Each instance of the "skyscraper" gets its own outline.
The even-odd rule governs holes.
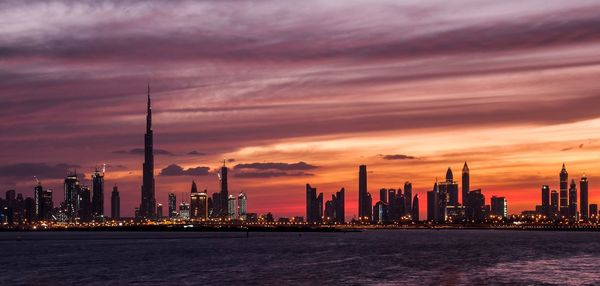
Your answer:
[[[359,165],[359,193],[358,204],[359,214],[358,214],[360,218],[365,219],[365,218],[370,221],[372,218],[372,208],[371,210],[372,200],[370,203],[368,198],[370,195],[367,190],[367,165]]]
[[[176,205],[177,207],[176,200],[176,195],[173,193],[169,193],[168,196],[168,202],[169,218],[174,218],[177,216],[177,212]]]
[[[432,190],[427,192],[427,221],[431,222],[435,221],[436,215],[437,195],[437,180],[434,185]]]
[[[53,203],[53,190],[51,189],[47,189],[42,192],[42,201],[41,216],[37,219],[44,220],[48,220],[52,219],[52,214],[54,206]]]
[[[111,194],[111,218],[114,219],[120,219],[120,195],[118,189],[119,188],[115,185]]]
[[[419,220],[419,198],[418,194],[415,194],[414,198],[412,199],[411,214],[412,219],[414,222],[418,222]]]
[[[411,213],[412,205],[412,183],[408,181],[407,180],[404,184],[404,192],[405,208],[405,212],[409,213],[410,214]]]
[[[228,169],[225,165],[225,160],[220,170],[219,176],[221,183],[220,195],[221,203],[221,211],[224,213],[221,215],[228,215],[228,197],[229,199],[228,190],[228,179],[227,177]]]
[[[559,176],[560,178],[560,213],[561,217],[567,217],[569,212],[568,203],[568,173],[566,170],[564,162]]]
[[[199,193],[199,198],[198,196],[199,204],[199,218],[203,220],[209,219],[208,218],[209,211],[208,206],[208,196],[207,191],[205,188],[203,191]]]
[[[470,177],[469,170],[466,160],[465,162],[462,171],[462,182],[461,180],[462,188],[462,205],[465,206],[466,204],[466,199],[470,190]]]
[[[340,191],[337,192],[335,196],[334,205],[334,221],[338,223],[343,224],[345,221],[345,189],[341,187]]]
[[[507,201],[505,197],[500,197],[492,196],[491,201],[491,212],[493,215],[505,218],[507,217]]]
[[[584,173],[580,181],[580,213],[581,217],[584,221],[588,221],[589,217],[589,211],[588,190],[588,179],[587,177]]]
[[[143,179],[143,184],[141,188],[141,202],[139,210],[139,217],[145,219],[152,219],[156,218],[155,180],[154,179],[154,166],[153,143],[152,114],[150,92],[150,88],[148,84],[147,105],[146,132],[145,136],[144,147]]]
[[[380,191],[380,201],[386,202],[387,204],[388,200],[388,193],[387,189],[383,188],[381,188]]]
[[[458,207],[459,203],[459,198],[458,185],[453,179],[453,173],[450,167],[447,170],[445,182],[438,183],[438,193],[447,195],[447,200],[446,205],[451,206]]]
[[[479,189],[468,192],[470,193],[467,196],[467,202],[465,210],[465,214],[466,218],[471,220],[478,221],[483,220],[485,213],[484,209],[485,207],[485,196],[482,194],[480,189]]]
[[[189,220],[190,218],[190,207],[189,203],[185,202],[181,202],[179,208],[179,218],[183,220]]]
[[[41,182],[37,181],[37,183],[34,188],[34,194],[35,214],[35,218],[37,218],[37,220],[43,220],[42,217],[42,202],[43,188],[41,184]]]
[[[65,210],[64,210],[68,220],[73,220],[77,217],[78,213],[78,198],[80,187],[79,180],[78,180],[76,172],[73,172],[68,175],[64,181],[64,204]]]
[[[552,218],[555,219],[558,217],[559,213],[559,194],[556,190],[552,190],[551,193],[550,212]]]
[[[228,209],[227,215],[228,219],[232,220],[235,219],[236,213],[236,199],[233,195],[229,195],[227,202],[228,202],[228,206],[227,211]]]
[[[94,219],[100,219],[104,217],[104,173],[100,173],[97,167],[92,175],[92,215]]]
[[[576,219],[578,218],[577,213],[578,209],[577,208],[577,187],[574,179],[572,179],[569,189],[569,209],[568,207],[569,214],[569,218],[572,219]]]
[[[589,207],[589,219],[596,218],[598,214],[598,205],[596,204],[590,204]]]
[[[237,204],[238,206],[238,218],[241,220],[245,221],[247,218],[247,197],[245,193],[244,192],[240,192],[238,196]]]
[[[541,198],[542,202],[541,207],[542,205],[542,214],[548,217],[550,217],[550,189],[548,185],[542,185],[541,194]]]
[[[159,203],[157,205],[157,218],[158,220],[162,220],[163,216],[163,205]]]
[[[78,194],[76,207],[78,216],[80,221],[85,222],[89,222],[92,218],[91,192],[90,188],[87,186],[82,186],[79,190]]]
[[[190,194],[190,218],[193,219],[199,219],[200,217],[200,195],[197,190],[197,186],[194,180],[192,182]]]
[[[321,192],[317,197],[317,189],[312,187],[308,184],[306,184],[306,215],[308,223],[319,223],[322,221],[323,213],[323,195]]]

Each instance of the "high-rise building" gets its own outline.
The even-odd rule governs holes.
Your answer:
[[[596,218],[598,215],[598,205],[596,204],[590,204],[589,207],[589,218]]]
[[[342,188],[336,194],[334,198],[334,221],[338,223],[343,224],[345,221],[345,190],[346,189]]]
[[[388,200],[388,190],[384,188],[380,189],[380,201],[386,202],[387,204]]]
[[[92,215],[94,219],[102,219],[104,216],[104,173],[100,173],[97,167],[92,175]]]
[[[79,190],[78,194],[77,207],[79,220],[83,222],[89,222],[92,218],[91,192],[90,188],[87,186],[82,186]]]
[[[388,204],[382,201],[378,201],[373,208],[373,222],[383,224],[381,223],[386,223],[389,221],[388,216]]]
[[[190,199],[190,218],[193,219],[200,219],[201,216],[200,211],[201,206],[200,203],[200,195],[197,189],[197,185],[196,185],[195,181],[193,181],[191,186]]]
[[[587,177],[584,173],[580,181],[580,213],[581,217],[584,221],[588,221],[589,217],[589,211],[588,190],[588,179]]]
[[[240,192],[238,196],[237,205],[238,218],[241,220],[246,221],[247,219],[247,197],[245,193],[244,192]]]
[[[40,181],[39,183],[39,180],[34,188],[34,194],[35,214],[34,219],[41,220],[43,220],[42,208],[44,207],[42,206],[43,200],[42,201],[43,194],[43,188]]]
[[[65,209],[64,211],[68,220],[74,220],[78,215],[78,197],[80,189],[80,184],[76,172],[73,172],[68,175],[64,181],[64,205]]]
[[[162,220],[163,218],[163,205],[159,203],[157,205],[157,218],[158,220]]]
[[[541,198],[542,202],[541,207],[542,205],[542,214],[548,217],[550,217],[550,189],[548,185],[542,185],[541,194]]]
[[[141,202],[139,210],[139,217],[143,219],[156,219],[156,212],[155,185],[154,174],[154,164],[153,141],[152,118],[152,114],[150,92],[150,88],[148,84],[147,105],[146,129],[144,147],[143,179],[143,183],[141,189]]]
[[[358,214],[361,219],[365,219],[371,222],[372,218],[372,197],[369,201],[370,194],[367,190],[367,165],[359,165],[359,188],[358,209],[359,213]]]
[[[306,184],[306,215],[308,223],[319,223],[322,221],[323,213],[323,195],[321,192],[317,197],[317,189],[312,187],[308,184]]]
[[[419,198],[418,194],[415,194],[414,198],[412,200],[411,213],[411,217],[414,222],[418,222],[419,220]]]
[[[220,195],[221,201],[221,209],[223,213],[223,215],[228,215],[228,197],[229,199],[228,190],[228,179],[227,177],[228,173],[228,169],[225,165],[225,160],[220,170],[219,176],[221,183]]]
[[[433,222],[436,218],[437,195],[437,181],[434,185],[432,190],[427,192],[427,221]]]
[[[475,221],[479,221],[485,218],[486,211],[485,200],[485,196],[482,194],[480,189],[479,189],[468,192],[470,193],[467,196],[467,203],[465,207],[465,214],[466,218]]]
[[[453,179],[453,174],[450,166],[447,170],[445,182],[438,183],[439,194],[445,194],[448,198],[446,204],[447,206],[451,206],[458,207],[459,203],[459,198],[458,185]]]
[[[578,213],[577,204],[577,187],[574,179],[572,179],[569,189],[569,218],[572,219],[576,219],[578,218],[577,211]]]
[[[168,196],[168,202],[169,218],[173,218],[177,217],[177,212],[176,205],[177,207],[176,200],[176,195],[173,193],[169,193]]]
[[[404,194],[405,208],[405,212],[409,213],[410,214],[411,213],[412,205],[412,183],[408,181],[407,180],[404,184]]]
[[[505,197],[500,197],[492,196],[491,201],[491,212],[493,215],[505,218],[507,217],[507,201]]]
[[[27,222],[31,222],[35,220],[37,216],[36,213],[36,206],[35,199],[29,197],[24,200],[24,217]]]
[[[118,189],[119,188],[115,185],[111,194],[111,218],[114,219],[120,219],[120,195]]]
[[[179,206],[179,215],[180,219],[185,220],[189,220],[190,218],[190,207],[189,203],[185,202],[181,202]]]
[[[236,218],[236,199],[233,195],[229,195],[227,202],[228,202],[228,219],[232,220]]]
[[[550,208],[550,213],[552,218],[557,218],[559,214],[559,195],[558,191],[554,190],[551,191]]]
[[[226,214],[227,209],[222,210],[221,205],[221,194],[218,192],[216,192],[212,194],[212,208],[209,209],[209,213],[211,217],[220,217],[223,210]]]
[[[209,212],[208,203],[208,196],[207,191],[205,188],[203,191],[199,193],[199,198],[198,196],[199,204],[199,217],[197,218],[204,220],[208,219]]]
[[[461,180],[462,188],[462,205],[465,206],[466,204],[466,199],[470,190],[470,177],[469,170],[466,160],[465,162],[462,171],[462,182]]]
[[[332,195],[331,200],[325,202],[324,220],[328,223],[339,223],[341,224],[345,222],[345,189],[341,187],[341,190]]]
[[[568,173],[565,167],[565,164],[563,163],[561,171],[559,176],[560,180],[560,213],[561,217],[567,217],[569,213],[568,191]]]

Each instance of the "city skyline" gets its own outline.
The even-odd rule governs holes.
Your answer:
[[[535,1],[515,4],[484,2],[468,6],[451,3],[418,3],[370,5],[360,0],[346,5],[316,1],[291,7],[270,1],[266,3],[229,5],[217,3],[183,3],[181,7],[166,6],[159,2],[129,4],[134,11],[123,13],[123,4],[62,3],[21,5],[14,1],[0,4],[0,19],[20,25],[0,25],[0,59],[3,65],[0,74],[0,134],[0,187],[32,197],[37,175],[45,187],[54,189],[54,206],[63,201],[62,186],[68,170],[76,170],[88,180],[97,166],[107,163],[103,198],[105,214],[109,212],[110,192],[115,184],[119,187],[120,215],[131,217],[140,203],[144,155],[144,86],[152,84],[155,194],[156,202],[166,206],[168,193],[186,193],[192,181],[211,193],[223,190],[217,175],[225,159],[229,170],[228,193],[236,195],[242,190],[249,196],[248,211],[289,217],[305,214],[305,186],[308,182],[327,198],[345,187],[346,220],[358,213],[357,165],[368,165],[368,189],[375,205],[381,188],[402,188],[405,181],[413,182],[413,194],[420,194],[420,218],[426,218],[426,196],[436,178],[442,181],[449,166],[458,182],[464,161],[469,163],[471,189],[482,189],[487,201],[493,196],[506,197],[509,213],[519,213],[540,204],[541,185],[560,192],[558,173],[565,162],[569,173],[566,195],[572,178],[589,177],[589,203],[600,202],[600,165],[600,113],[597,109],[600,87],[595,82],[600,75],[598,47],[600,5],[592,2]],[[263,18],[282,20],[281,25],[265,25]],[[192,19],[178,27],[168,19]],[[235,24],[219,18],[218,14],[236,18]]]

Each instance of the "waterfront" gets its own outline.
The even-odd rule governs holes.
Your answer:
[[[231,285],[283,285],[348,284],[352,285],[441,284],[447,285],[464,284],[538,284],[575,285],[600,283],[600,273],[596,270],[600,255],[600,232],[568,232],[476,230],[367,230],[362,232],[344,233],[274,233],[252,232],[247,239],[246,233],[226,232],[13,232],[0,233],[1,262],[4,272],[0,280],[1,285],[204,285],[208,284]]]

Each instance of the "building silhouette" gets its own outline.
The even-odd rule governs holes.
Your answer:
[[[550,213],[552,218],[557,218],[559,214],[559,195],[558,191],[554,190],[551,191],[550,209]]]
[[[358,214],[361,219],[365,219],[371,222],[372,218],[372,198],[370,194],[367,189],[367,165],[359,165],[359,187],[358,210]]]
[[[115,185],[111,194],[111,218],[114,219],[120,219],[120,196],[119,191],[117,186]]]
[[[590,204],[589,207],[589,218],[596,218],[598,215],[598,205],[596,204]]]
[[[88,222],[92,220],[92,214],[91,193],[91,189],[87,186],[83,186],[79,189],[77,202],[76,207],[79,220],[83,222]]]
[[[77,210],[78,202],[78,196],[80,188],[80,184],[76,172],[73,172],[68,175],[64,181],[64,203],[65,213],[68,220],[73,220],[77,217],[78,209]]]
[[[227,214],[227,218],[231,220],[235,219],[236,217],[236,199],[233,195],[229,195],[227,202],[228,202],[228,206],[227,210],[228,210]]]
[[[411,213],[411,217],[414,222],[418,222],[419,220],[419,198],[418,194],[415,194],[414,198],[412,200]]]
[[[246,221],[247,219],[247,197],[245,193],[244,192],[240,192],[238,195],[237,204],[237,210],[238,218],[241,220]]]
[[[154,164],[153,141],[152,118],[152,114],[150,92],[150,88],[148,84],[147,105],[146,130],[144,140],[144,152],[143,175],[143,183],[141,189],[141,203],[139,209],[139,218],[146,219],[152,219],[156,218],[155,180],[154,177]]]
[[[192,182],[190,194],[190,219],[198,219],[201,217],[200,212],[200,207],[201,209],[200,202],[200,194],[197,189],[197,186],[194,180]]]
[[[588,179],[587,177],[584,173],[580,181],[580,213],[581,217],[584,221],[588,221],[590,216],[589,215],[589,211],[588,190]]]
[[[559,176],[560,180],[560,214],[561,217],[567,217],[569,214],[568,190],[568,173],[565,167],[565,164],[563,163],[561,171]]]
[[[469,168],[466,161],[465,162],[462,171],[462,180],[461,182],[462,186],[461,192],[462,190],[462,205],[465,206],[466,204],[466,199],[470,190],[470,179]]]
[[[492,196],[491,201],[491,214],[492,214],[499,217],[506,218],[507,216],[507,201],[505,197],[500,197]]]
[[[174,218],[178,216],[177,210],[176,195],[173,193],[169,193],[168,196],[168,204],[169,218]]]
[[[319,193],[317,196],[317,189],[312,187],[308,184],[306,184],[306,217],[307,217],[306,221],[309,223],[318,223],[322,222],[323,212],[323,193]]]
[[[541,192],[541,202],[542,202],[541,206],[542,210],[542,214],[546,216],[546,217],[550,217],[551,216],[550,199],[550,189],[548,185],[542,185]]]
[[[407,214],[411,214],[412,206],[412,198],[413,200],[412,191],[412,183],[408,181],[407,180],[404,184],[404,210]]]
[[[333,194],[331,200],[325,202],[324,218],[325,222],[330,223],[339,223],[341,224],[345,222],[345,189],[341,187],[340,191]]]
[[[157,218],[158,220],[162,220],[163,218],[163,205],[159,203],[157,205],[157,209],[156,214],[157,212]]]
[[[569,188],[569,203],[568,214],[570,219],[578,219],[577,197],[577,186],[574,179],[572,179]]]
[[[94,219],[100,219],[104,217],[104,173],[100,173],[97,167],[92,175],[92,215]]]
[[[223,165],[220,170],[219,176],[220,180],[220,199],[222,215],[227,216],[228,216],[228,201],[229,197],[228,190],[228,169],[225,165],[225,161],[224,159],[223,164]]]
[[[480,189],[479,189],[468,192],[470,193],[467,196],[467,203],[465,207],[465,215],[468,220],[476,221],[480,221],[485,218],[486,210],[485,201],[485,197],[482,193]]]

